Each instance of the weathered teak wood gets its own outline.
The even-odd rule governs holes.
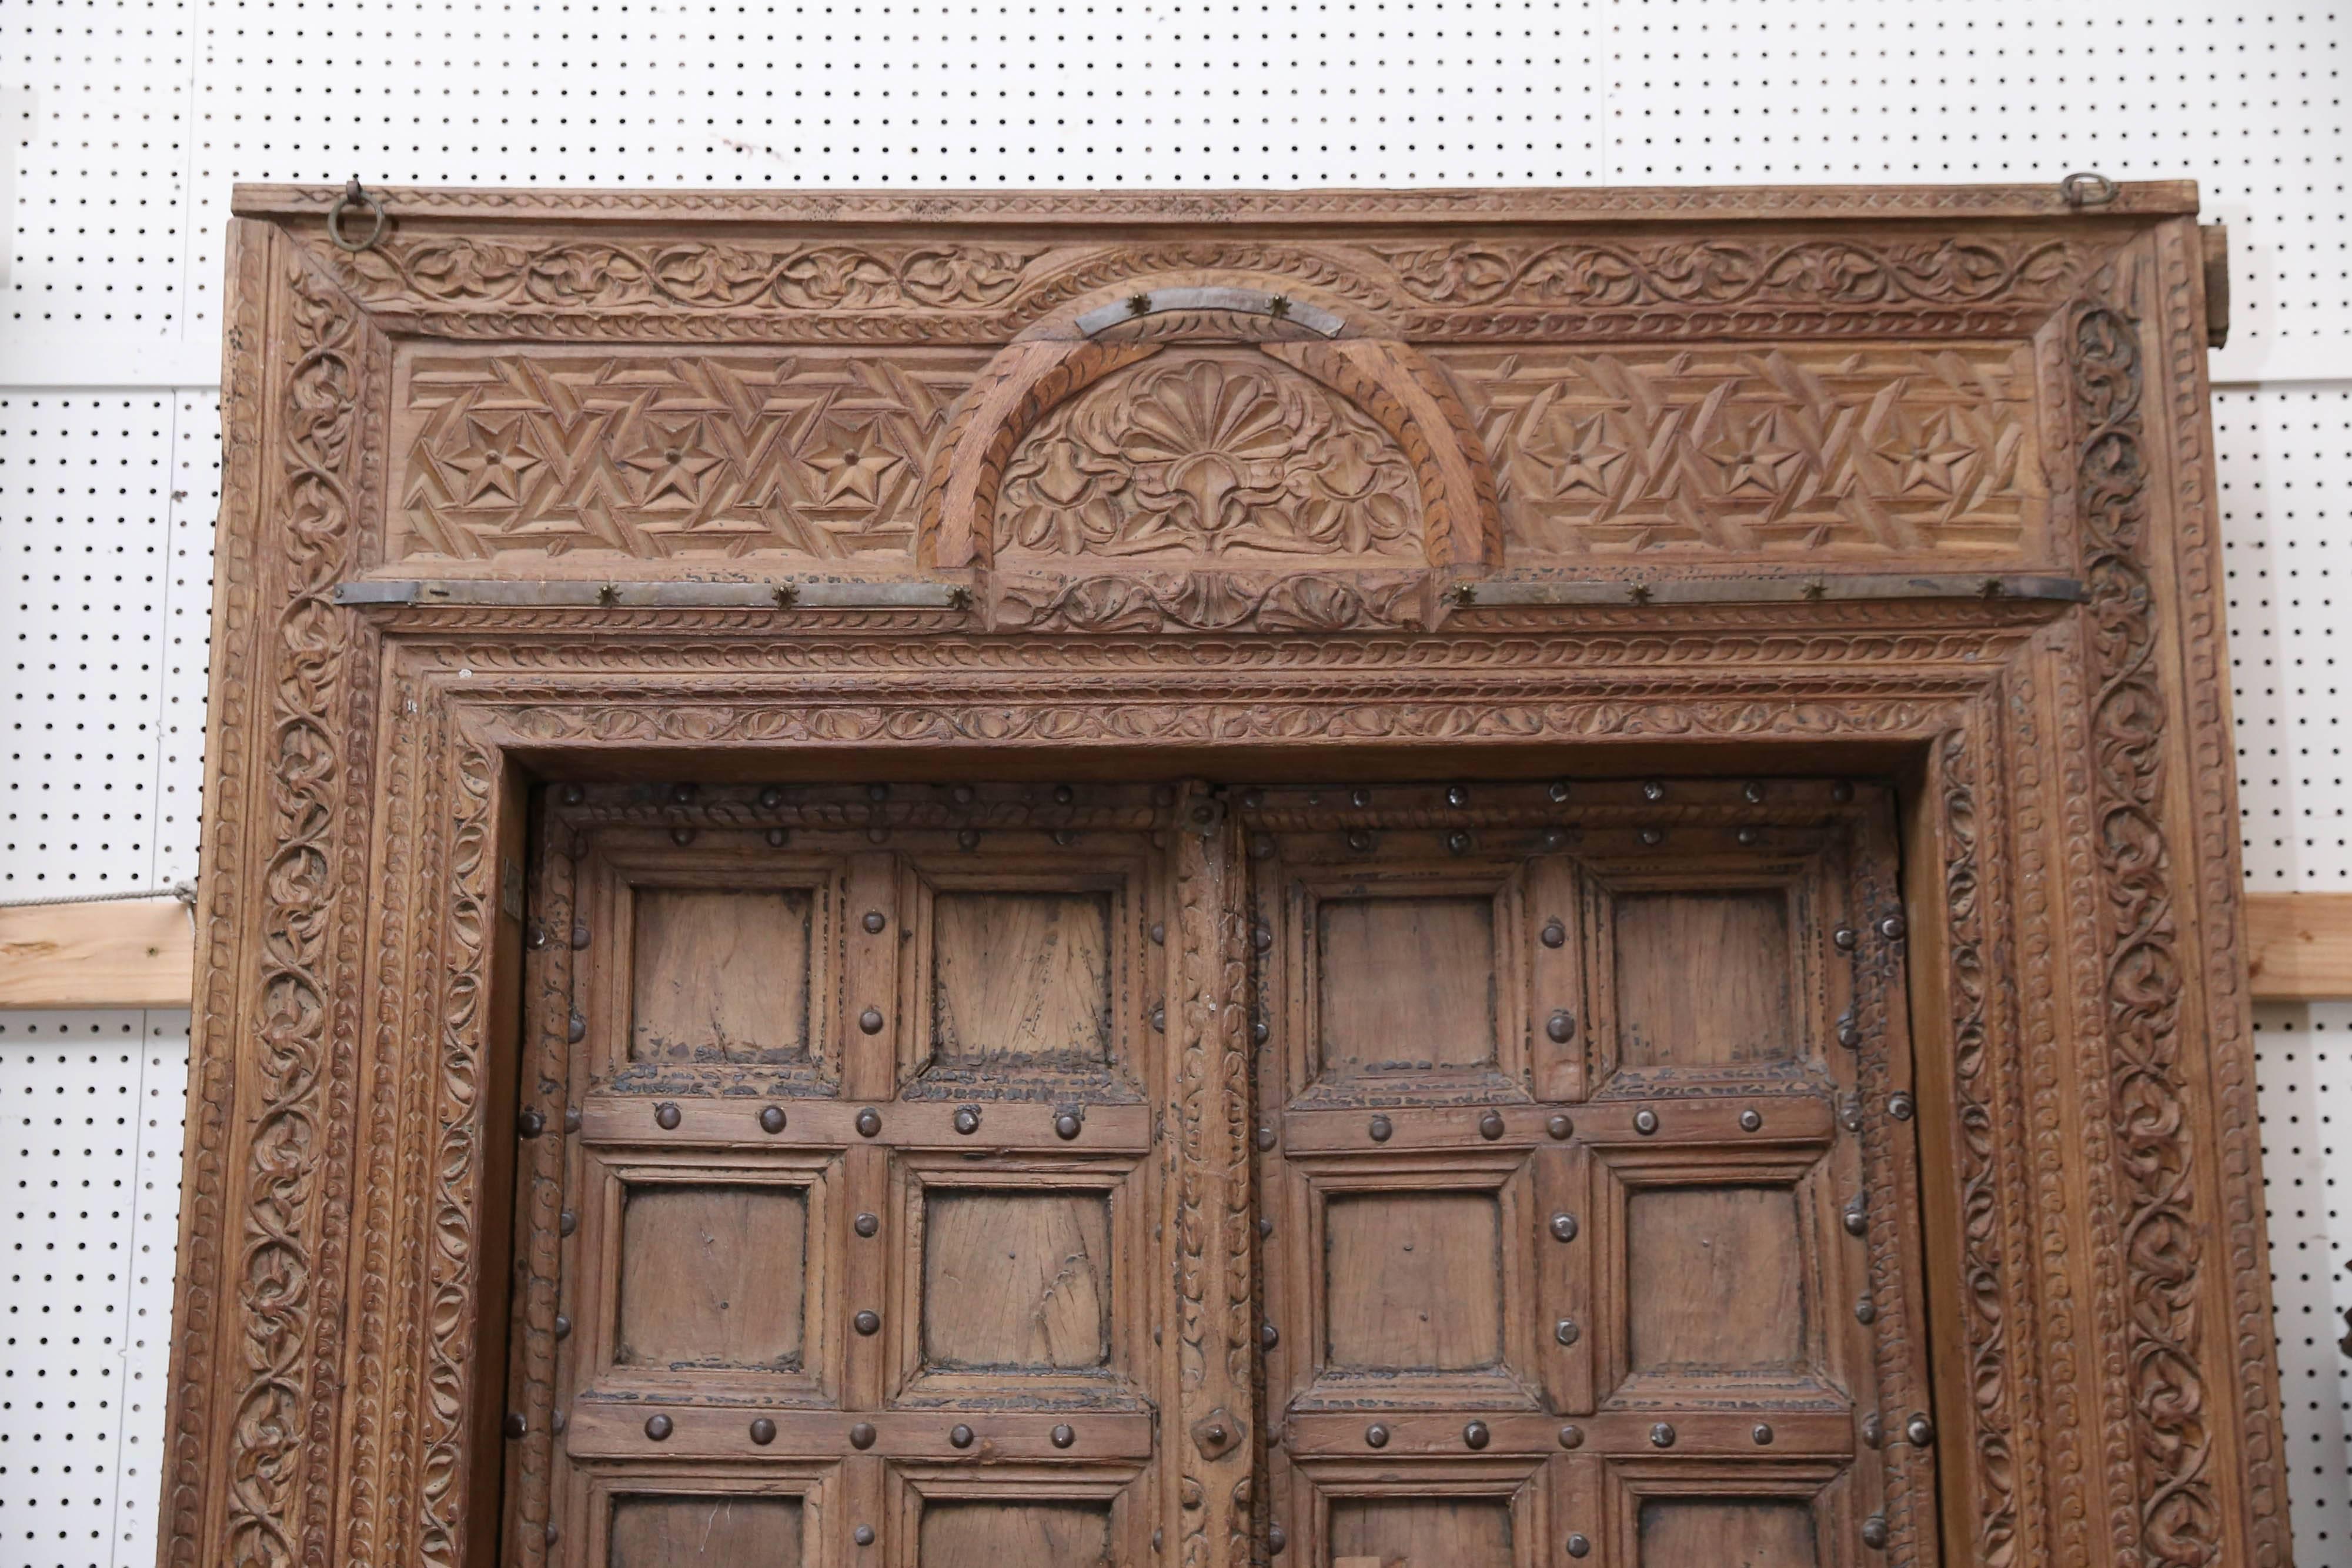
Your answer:
[[[1599,1518],[1592,1551],[1696,1560],[1732,1535],[1784,1559],[2274,1565],[2286,1557],[2202,353],[2208,253],[2183,185],[2134,185],[2077,208],[2055,189],[866,196],[391,192],[382,244],[355,255],[327,239],[331,190],[247,190],[230,251],[227,434],[209,745],[194,1094],[174,1351],[164,1561],[336,1564],[568,1562],[675,1541],[699,1519],[730,1552],[898,1564],[1007,1556],[1249,1562],[1303,1476],[1329,1506],[1302,1528],[1333,1560],[1426,1553],[1432,1535],[1516,1563],[1559,1560],[1566,1518]],[[709,1262],[764,1292],[757,1313],[697,1298],[660,1255],[764,1215],[769,1229],[835,1226],[875,1191],[905,1220],[959,1103],[895,1093],[917,1037],[891,1022],[943,984],[974,1094],[997,1082],[998,943],[1044,919],[974,917],[939,884],[930,929],[950,936],[928,982],[883,947],[796,945],[802,905],[671,907],[628,939],[671,965],[614,1029],[621,966],[595,967],[581,1047],[648,1052],[644,1070],[768,1073],[801,1092],[792,1149],[744,1131],[759,1179],[701,1182],[703,1153],[634,1144],[572,1090],[569,973],[521,944],[532,900],[610,899],[614,878],[558,853],[533,878],[525,794],[539,780],[646,788],[659,835],[864,832],[844,909],[919,899],[894,839],[1007,829],[959,780],[1059,781],[1079,813],[1181,777],[1378,789],[1385,779],[1631,782],[1637,874],[1569,852],[1576,944],[1640,951],[1612,989],[1547,973],[1513,936],[1530,986],[1570,985],[1613,1019],[1581,1059],[1551,1051],[1535,990],[1498,988],[1490,1039],[1445,1018],[1478,923],[1448,894],[1401,929],[1376,910],[1325,934],[1378,991],[1324,1009],[1336,1082],[1377,1076],[1381,1018],[1427,1030],[1421,1096],[1391,1117],[1453,1115],[1506,1061],[1533,1103],[1590,1102],[1622,1081],[1738,1082],[1772,1058],[1761,961],[1708,988],[1659,955],[1776,951],[1763,901],[1644,902],[1705,816],[1642,779],[1893,791],[1902,844],[1913,1115],[1864,1049],[1861,1102],[1799,1145],[1865,1178],[1874,1270],[1916,1216],[1917,1289],[1873,1290],[1876,1377],[1773,1422],[1782,1459],[1745,1456],[1737,1519],[1694,1441],[1644,1452],[1641,1382],[1763,1344],[1687,1306],[1673,1250],[1569,1275],[1604,1322],[1626,1296],[1663,1304],[1532,1380],[1490,1369],[1525,1347],[1508,1270],[1501,1328],[1346,1307],[1327,1327],[1357,1364],[1410,1362],[1429,1406],[1397,1415],[1389,1449],[1322,1449],[1324,1416],[1259,1409],[1262,1301],[1253,1146],[1262,1132],[1248,807],[1193,789],[1157,831],[1167,915],[1148,1150],[1160,1314],[1150,1417],[1117,1408],[1098,1449],[1030,1447],[1035,1413],[1009,1413],[999,1446],[962,1449],[889,1390],[937,1382],[984,1401],[1003,1354],[1042,1355],[1047,1388],[1081,1377],[1087,1341],[977,1309],[932,1336],[891,1317],[860,1336],[850,1302],[908,1299],[930,1276],[827,1235],[803,1259],[797,1318],[783,1263],[711,1242]],[[617,1399],[578,1398],[551,1338],[562,1294],[587,1278],[557,1245],[571,1161],[615,1160],[662,1239],[632,1264],[625,1209],[593,1223],[624,1301],[635,1267],[651,1355],[593,1375],[646,1388],[713,1371],[774,1388],[774,1447],[751,1497],[736,1410],[677,1402],[668,1495],[616,1484],[597,1445],[648,1440]],[[1830,1276],[1749,1248],[1762,1218],[1820,1228],[1786,1157],[1729,1182],[1669,1151],[1630,1179],[1597,1138],[1545,1180],[1624,1190],[1591,1234],[1715,1236],[1760,1297]],[[1474,1116],[1426,1201],[1394,1217],[1344,1205],[1326,1234],[1365,1252],[1461,1246],[1510,1182],[1479,1166]],[[1039,1197],[1016,1233],[1121,1256],[1116,1199],[1099,1218],[1016,1122],[1003,1185]],[[789,1004],[701,993],[712,939],[760,949],[781,987],[827,975],[809,1021]],[[1377,956],[1401,941],[1444,956],[1423,987],[1392,983]],[[1486,831],[1452,801],[1372,832]],[[1786,922],[1791,973],[1825,963],[1811,908]],[[791,791],[893,783],[812,821]],[[947,1239],[1002,1228],[980,1207],[929,1209]],[[1586,1445],[1557,1449],[1557,1411],[1590,1397]],[[1465,1459],[1464,1413],[1488,1396],[1489,1447]],[[871,1409],[874,1445],[828,1448],[845,1415]],[[704,1096],[708,1118],[757,1116],[755,1097]],[[1889,1394],[1890,1365],[1929,1370],[1916,1400]],[[1819,998],[1790,993],[1790,1029],[1819,1028]]]

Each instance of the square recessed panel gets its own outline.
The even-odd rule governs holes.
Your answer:
[[[1613,899],[1617,1023],[1620,1061],[1626,1067],[1716,1067],[1791,1057],[1796,1051],[1790,1005],[1790,953],[1787,899],[1777,890],[1621,893]]]
[[[927,1195],[923,1231],[923,1336],[926,1364],[940,1369],[987,1368],[1066,1371],[1101,1367],[1108,1361],[1111,1299],[1110,1217],[1108,1197],[1101,1192],[933,1190]]]
[[[1786,1186],[1725,1186],[1636,1188],[1627,1199],[1627,1314],[1633,1369],[1794,1367],[1801,1359],[1803,1339],[1802,1248],[1794,1192]]]
[[[1701,1564],[1738,1564],[1740,1568],[1816,1568],[1821,1559],[1812,1509],[1803,1501],[1775,1499],[1706,1500],[1651,1498],[1641,1501],[1638,1515],[1638,1563],[1644,1568],[1697,1568]]]
[[[614,1358],[619,1364],[654,1367],[735,1367],[788,1370],[800,1366],[803,1341],[808,1205],[804,1191],[786,1186],[716,1185],[640,1185],[626,1188],[622,1220],[620,1281]]]
[[[635,921],[633,1014],[628,1052],[632,1061],[659,1062],[787,1063],[807,1061],[811,1052],[811,965],[814,898],[808,889],[755,890],[640,887],[634,890]]]
[[[1352,1370],[1441,1372],[1493,1367],[1502,1361],[1503,1278],[1499,1202],[1490,1192],[1371,1192],[1331,1197],[1325,1212],[1327,1354],[1332,1367]]]
[[[1498,1054],[1495,904],[1491,897],[1446,895],[1351,898],[1324,901],[1317,909],[1316,959],[1322,1074],[1338,1077],[1495,1067]]]
[[[614,1502],[608,1568],[803,1568],[803,1511],[799,1499],[725,1495],[621,1497]]]
[[[1108,894],[1091,892],[942,891],[932,901],[933,1058],[940,1062],[965,1066],[980,1064],[1099,1065],[1109,1059],[1112,1035],[1112,899]]]
[[[1111,1563],[1109,1504],[1087,1501],[950,1500],[926,1501],[920,1520],[918,1561],[922,1568],[1106,1568]]]
[[[1383,1568],[1398,1565],[1435,1568],[1514,1568],[1514,1522],[1507,1501],[1487,1498],[1336,1498],[1329,1510],[1329,1546],[1334,1563],[1369,1560]],[[1693,1559],[1683,1568],[1701,1568],[1701,1560]]]

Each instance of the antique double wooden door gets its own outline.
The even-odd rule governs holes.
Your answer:
[[[1843,781],[1681,779],[1231,787],[1177,784],[556,787],[540,810],[524,1103],[567,1103],[574,1137],[523,1124],[507,1487],[509,1557],[608,1568],[1081,1568],[1159,1562],[1357,1568],[1521,1568],[1572,1562],[1683,1568],[1935,1562],[1934,1473],[1891,801],[1880,787]],[[1179,1193],[1181,1143],[1211,1121],[1182,1102],[1170,1015],[1239,998],[1255,1061],[1234,1202],[1202,1214]],[[1216,1455],[1244,1443],[1259,1456],[1226,1534],[1177,1543],[1184,1445]],[[1198,1260],[1233,1237],[1255,1253],[1254,1288],[1204,1301]],[[1232,1404],[1183,1419],[1204,1354],[1234,1376]]]

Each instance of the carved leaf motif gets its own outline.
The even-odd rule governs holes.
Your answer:
[[[1050,413],[1027,435],[1007,467],[996,507],[999,549],[1055,555],[1146,556],[1156,554],[1303,553],[1419,557],[1420,497],[1411,464],[1384,430],[1355,405],[1304,375],[1255,353],[1212,352],[1177,359],[1162,358],[1108,378]]]
[[[1507,248],[1470,242],[1376,249],[1412,296],[1428,303],[1451,306],[1488,304],[1616,306],[1672,302],[1722,306],[1751,303],[1870,305],[1903,302],[1969,303],[2021,292],[2042,294],[2062,284],[2071,268],[2062,242],[2007,243],[1955,240],[1883,247],[1848,240],[1812,240],[1767,246],[1708,241],[1643,246],[1586,243]]]

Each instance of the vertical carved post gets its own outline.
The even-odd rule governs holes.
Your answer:
[[[1239,831],[1215,798],[1195,789],[1180,800],[1175,898],[1181,939],[1171,988],[1176,994],[1175,1149],[1176,1317],[1180,1407],[1167,1426],[1178,1466],[1177,1551],[1169,1559],[1189,1568],[1249,1561],[1254,1521],[1253,1475],[1259,1442],[1254,1410],[1252,1177],[1250,1107],[1245,1027],[1247,971]]]

